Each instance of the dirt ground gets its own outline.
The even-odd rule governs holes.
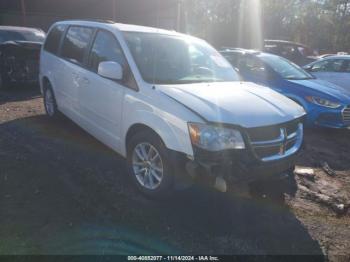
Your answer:
[[[298,161],[298,166],[312,168],[315,176],[302,174],[294,176],[297,183],[294,191],[285,195],[283,202],[272,193],[260,192],[259,197],[249,200],[236,197],[229,193],[224,194],[199,186],[178,193],[170,199],[158,202],[147,200],[136,191],[126,176],[125,163],[122,158],[97,141],[66,118],[54,122],[44,115],[41,96],[36,88],[25,87],[0,92],[0,254],[185,254],[287,254],[328,255],[331,261],[349,261],[350,253],[350,130],[306,130],[305,147]],[[325,160],[337,173],[332,177],[322,170],[321,165]],[[278,185],[269,185],[272,192]]]

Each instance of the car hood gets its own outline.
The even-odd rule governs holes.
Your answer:
[[[176,100],[198,114],[207,121],[211,122],[222,123],[237,125],[247,128],[273,125],[289,121],[302,116],[305,114],[304,110],[293,101],[278,93],[268,88],[248,82],[227,82],[223,83],[207,83],[163,86],[158,86],[159,90],[168,96]]]
[[[344,101],[349,102],[350,100],[350,92],[346,90],[341,87],[326,81],[319,79],[310,79],[306,80],[287,80],[295,84],[312,89],[319,92],[324,93],[328,95],[336,98],[340,100],[340,101]]]

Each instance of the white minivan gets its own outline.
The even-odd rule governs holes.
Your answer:
[[[201,178],[224,190],[228,179],[233,182],[250,181],[286,172],[294,168],[294,158],[302,146],[304,110],[294,102],[268,88],[251,83],[241,82],[239,75],[217,51],[203,40],[172,31],[139,26],[97,21],[65,21],[56,23],[51,27],[41,53],[40,72],[40,82],[46,111],[49,117],[55,117],[61,112],[99,140],[127,159],[129,173],[136,186],[148,196],[161,196]]]

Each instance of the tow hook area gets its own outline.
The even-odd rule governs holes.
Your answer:
[[[282,172],[280,174],[271,176],[263,176],[259,178],[259,176],[252,176],[251,179],[236,179],[228,175],[225,167],[221,167],[215,164],[199,163],[195,161],[188,161],[186,164],[186,171],[194,181],[214,188],[220,192],[225,193],[229,192],[239,197],[251,199],[256,197],[258,195],[263,196],[269,193],[266,192],[274,192],[279,190],[284,190],[284,185],[288,185],[291,180],[294,168],[292,168],[288,171]],[[249,174],[248,170],[247,176]]]
[[[215,189],[223,193],[226,193],[227,191],[227,184],[226,180],[222,177],[218,176],[220,177],[216,177],[216,178],[214,186]]]
[[[210,165],[200,165],[197,163],[193,161],[188,161],[186,164],[186,170],[189,175],[195,180],[198,179],[202,179],[200,180],[205,181],[212,186],[217,190],[223,193],[226,193],[228,188],[226,179],[221,175],[215,176],[213,173],[213,167]]]

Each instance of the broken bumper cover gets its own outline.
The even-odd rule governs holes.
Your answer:
[[[287,122],[275,125],[253,128],[242,130],[245,143],[245,149],[234,149],[215,152],[203,149],[193,145],[193,158],[182,157],[183,162],[177,164],[176,166],[185,166],[185,172],[181,172],[196,180],[206,179],[211,184],[219,180],[224,180],[236,185],[241,184],[245,184],[256,181],[280,177],[286,174],[291,174],[294,169],[296,159],[303,145],[303,127],[304,117]]]
[[[194,161],[188,161],[186,165],[186,170],[191,176],[196,178],[207,177],[214,179],[217,177],[222,177],[230,181],[240,183],[244,182],[248,183],[254,181],[268,179],[274,176],[280,175],[284,173],[290,172],[294,169],[297,153],[287,157],[276,161],[264,162],[257,159],[254,156],[249,150],[236,150],[221,152],[206,152],[196,149],[196,156]]]

